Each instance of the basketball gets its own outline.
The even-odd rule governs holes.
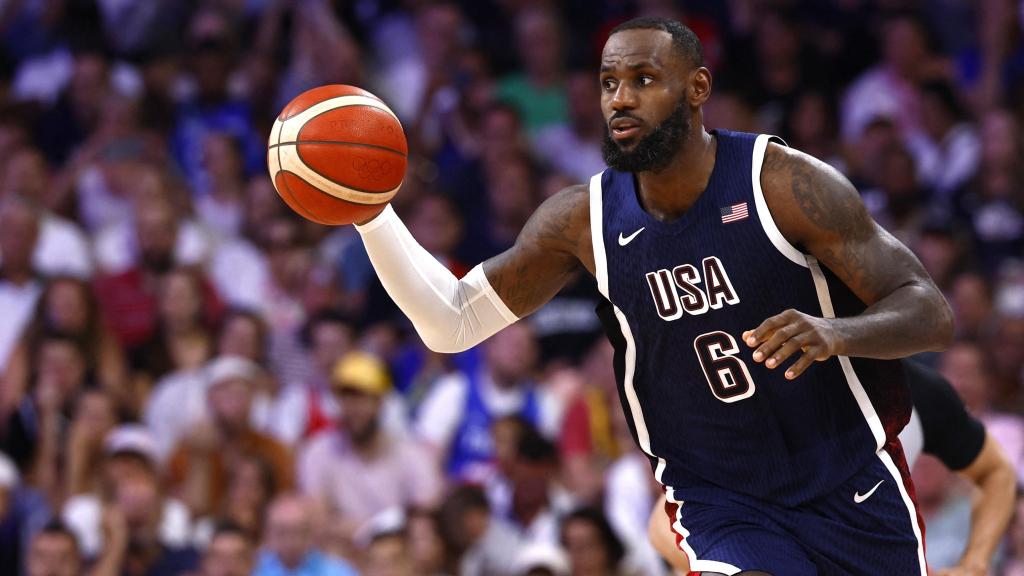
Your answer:
[[[302,93],[288,104],[275,121],[268,141],[268,168],[277,193],[295,212],[312,221],[328,225],[340,225],[367,220],[380,213],[402,184],[407,164],[408,144],[399,120],[384,102],[371,93],[356,87],[344,85],[325,85]]]

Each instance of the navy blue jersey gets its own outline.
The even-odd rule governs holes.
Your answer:
[[[699,501],[720,498],[724,489],[787,505],[798,505],[832,492],[865,466],[904,426],[910,414],[909,394],[897,362],[839,357],[815,363],[795,381],[784,379],[785,369],[798,355],[772,371],[752,359],[753,350],[741,341],[741,334],[789,307],[819,317],[856,315],[866,307],[834,274],[782,237],[768,210],[760,187],[760,169],[770,137],[717,130],[716,161],[706,189],[687,212],[672,222],[657,221],[640,207],[632,174],[606,170],[591,181],[591,222],[598,288],[611,304],[600,311],[615,348],[621,401],[636,441],[650,457],[658,480],[671,490],[669,498]]]

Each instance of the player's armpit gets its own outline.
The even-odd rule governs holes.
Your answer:
[[[483,265],[487,279],[499,297],[516,316],[522,317],[536,310],[555,295],[580,263],[593,273],[594,269],[589,217],[589,190],[585,185],[566,188],[545,201],[532,216],[519,235],[514,246],[505,252],[486,261]]]
[[[897,358],[921,351],[943,349],[951,339],[953,330],[952,314],[945,300],[913,253],[870,218],[856,190],[844,176],[826,164],[803,153],[774,144],[768,145],[761,176],[765,197],[777,226],[790,243],[802,247],[838,276],[869,308],[855,318],[841,319],[831,323],[841,338],[837,354],[883,358]]]

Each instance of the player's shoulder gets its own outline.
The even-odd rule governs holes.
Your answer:
[[[841,185],[848,183],[844,176],[837,170],[825,162],[811,155],[796,149],[774,142],[768,142],[761,171],[762,185],[767,193],[770,189],[784,188],[788,189],[807,183],[819,183]]]
[[[589,213],[590,195],[589,186],[580,184],[566,187],[545,200],[535,212],[527,227],[547,244],[554,244],[546,248],[562,248],[574,252],[583,241],[590,243],[590,217]]]
[[[773,218],[783,234],[793,243],[801,243],[816,235],[823,230],[842,233],[847,232],[866,221],[867,216],[858,192],[845,176],[828,164],[806,153],[771,142],[766,150],[760,178],[763,195]]]

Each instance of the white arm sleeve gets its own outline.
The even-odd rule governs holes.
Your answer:
[[[384,288],[399,307],[410,319],[425,344],[434,352],[455,353],[472,347],[519,319],[506,306],[488,282],[481,264],[474,267],[461,281],[418,244],[389,204],[380,215],[364,225],[355,227],[361,236],[370,259]]]

